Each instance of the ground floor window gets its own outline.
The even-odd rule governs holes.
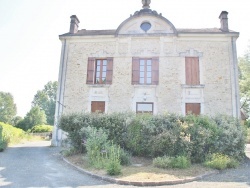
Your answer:
[[[154,108],[153,103],[147,103],[137,102],[136,105],[136,113],[148,113],[153,114],[153,106]]]
[[[189,114],[191,114],[200,115],[200,111],[201,107],[200,103],[186,103],[186,115]]]
[[[105,111],[105,102],[103,101],[92,101],[91,104],[91,112],[94,113],[104,113]]]

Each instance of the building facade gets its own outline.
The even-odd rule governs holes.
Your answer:
[[[53,141],[55,145],[62,139],[62,133],[57,127],[57,119],[63,114],[74,112],[101,112],[106,113],[130,111],[137,113],[150,113],[154,114],[171,113],[185,114],[190,113],[211,115],[224,114],[240,118],[240,111],[236,43],[239,33],[228,29],[228,15],[227,11],[222,11],[219,17],[221,24],[221,28],[201,29],[178,29],[168,20],[160,14],[150,9],[150,0],[142,0],[143,8],[132,15],[120,24],[116,30],[78,30],[79,20],[75,15],[71,16],[70,32],[59,36],[62,44],[61,58],[59,76],[59,84],[56,109],[56,124],[54,128]]]

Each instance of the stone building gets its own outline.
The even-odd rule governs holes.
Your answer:
[[[78,29],[80,21],[75,15],[71,16],[70,32],[59,36],[62,46],[59,79],[59,86],[57,98],[58,102],[56,106],[56,120],[62,114],[73,112],[102,112],[107,113],[127,111],[132,111],[136,113],[145,113],[160,114],[166,112],[184,114],[188,113],[214,115],[220,113],[240,118],[240,111],[236,43],[239,33],[229,30],[227,12],[223,10],[219,16],[221,28],[191,29],[178,29],[167,19],[160,14],[150,9],[150,0],[142,0],[143,8],[132,15],[113,30],[94,30]],[[55,144],[61,138],[61,133],[56,124],[52,140]]]

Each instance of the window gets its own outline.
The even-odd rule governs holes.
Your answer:
[[[140,59],[140,78],[139,83],[142,84],[151,84],[152,82],[152,60],[150,59]]]
[[[137,84],[144,85],[158,85],[159,81],[159,59],[157,58],[138,58],[134,57],[133,59],[132,66],[132,83],[133,85]]]
[[[200,103],[186,103],[186,115],[189,114],[201,115],[200,114]]]
[[[200,84],[200,80],[199,65],[199,58],[197,57],[186,57],[185,60],[186,76],[186,84],[189,85],[198,85]]]
[[[136,113],[148,113],[153,114],[153,103],[143,103],[137,102],[136,105],[137,105],[136,108]]]
[[[140,27],[143,31],[147,32],[151,27],[151,24],[148,22],[143,22]]]
[[[94,113],[104,113],[105,111],[105,102],[103,101],[92,101],[91,104],[91,112]]]
[[[88,58],[87,77],[87,84],[112,84],[113,68],[113,58],[100,59],[92,58]]]
[[[106,82],[107,65],[107,60],[105,59],[103,60],[96,60],[96,71],[95,80],[95,84],[105,84]]]

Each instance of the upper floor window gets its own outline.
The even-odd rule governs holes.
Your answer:
[[[87,84],[112,84],[113,68],[113,58],[100,59],[94,58],[90,57],[92,58],[88,58],[87,77]]]
[[[159,59],[157,58],[141,58],[133,57],[132,68],[132,84],[151,85],[158,85],[159,81]]]
[[[139,84],[151,84],[152,82],[152,60],[150,59],[140,59],[140,77]]]
[[[107,67],[107,60],[105,59],[101,60],[96,60],[96,71],[95,80],[95,84],[106,84]]]
[[[198,85],[200,84],[200,80],[199,63],[199,58],[197,57],[185,57],[185,67],[186,71],[185,69],[186,75],[186,84],[189,85]]]

